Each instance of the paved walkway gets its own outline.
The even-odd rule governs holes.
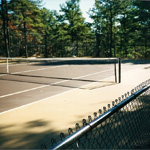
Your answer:
[[[46,144],[49,148],[50,144],[50,137],[56,137],[61,132],[65,132],[69,127],[74,128],[75,122],[80,122],[83,118],[87,118],[87,117],[105,106],[126,92],[131,90],[138,85],[143,82],[150,78],[150,64],[137,64],[134,68],[130,69],[130,65],[132,66],[133,64],[128,64],[129,70],[122,74],[122,81],[120,84],[116,84],[109,82],[104,81],[97,83],[93,83],[80,88],[81,89],[75,89],[71,91],[64,93],[42,100],[39,102],[16,109],[6,113],[0,114],[0,149],[6,149],[10,148],[13,149],[17,148],[26,149],[40,149],[41,144]]]

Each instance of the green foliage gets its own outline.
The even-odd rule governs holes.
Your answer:
[[[67,57],[75,55],[78,56],[105,57],[114,57],[137,58],[150,58],[150,1],[124,0],[95,0],[95,4],[92,9],[90,9],[88,13],[93,22],[88,24],[83,17],[80,7],[80,0],[68,0],[63,4],[60,5],[60,13],[54,10],[53,11],[42,7],[42,0],[1,0],[0,15],[0,56],[22,56],[29,57],[27,56],[60,57]]]
[[[72,55],[77,55],[78,57],[79,51],[79,45],[81,45],[80,41],[84,40],[85,36],[85,34],[86,34],[90,31],[86,24],[83,22],[85,22],[83,16],[82,18],[82,14],[79,6],[79,0],[69,0],[64,4],[60,5],[61,8],[61,12],[64,13],[60,16],[62,16],[62,22],[64,23],[66,22],[68,24],[67,35],[70,36],[70,40],[71,42],[72,48],[70,53],[72,53]]]

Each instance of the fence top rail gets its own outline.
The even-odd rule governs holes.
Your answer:
[[[48,149],[50,150],[55,150],[65,148],[72,144],[72,143],[76,141],[83,136],[88,132],[97,126],[111,116],[122,108],[130,102],[146,91],[149,89],[150,89],[150,84],[149,84],[145,86],[144,86],[139,90],[136,92],[131,94],[131,96],[130,96],[118,104],[116,105],[112,108],[101,115],[91,122],[86,124],[87,125],[83,127],[78,130],[55,145],[52,147]]]

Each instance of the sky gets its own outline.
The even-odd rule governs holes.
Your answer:
[[[83,16],[87,22],[92,22],[90,18],[89,18],[87,13],[89,10],[89,9],[93,7],[95,0],[80,0],[80,8],[83,14]],[[43,0],[43,2],[44,6],[42,7],[46,7],[48,9],[53,10],[57,10],[59,13],[60,8],[60,4],[63,4],[64,2],[64,5],[66,0]]]

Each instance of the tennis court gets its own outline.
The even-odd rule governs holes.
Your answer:
[[[0,112],[5,112],[15,108],[36,102],[45,98],[53,96],[72,90],[79,88],[83,88],[83,86],[96,82],[100,84],[102,83],[107,85],[108,84],[114,84],[117,82],[118,74],[118,59],[114,58],[114,59],[82,59],[75,58],[65,59],[20,59],[13,58],[9,59],[1,59],[0,72]]]
[[[150,68],[149,70],[150,62],[128,61],[127,62],[123,61],[122,66],[122,80],[120,84],[115,83],[114,71],[106,71],[108,64],[104,64],[77,63],[66,64],[66,62],[60,64],[56,63],[52,65],[41,63],[37,65],[37,63],[28,65],[28,67],[22,62],[19,63],[11,62],[9,68],[9,74],[5,73],[6,63],[2,63],[0,71],[1,71],[0,90],[1,95],[0,102],[1,109],[0,118],[1,122],[0,127],[1,128],[0,133],[1,134],[0,141],[0,148],[7,149],[20,149],[24,148],[29,149],[39,149],[43,143],[48,147],[50,147],[50,139],[53,137],[59,137],[60,132],[67,132],[68,127],[74,127],[75,123],[80,121],[102,108],[117,98],[123,94],[149,78]],[[59,74],[52,80],[46,77],[38,77],[36,81],[33,76],[42,76],[46,70],[46,72],[50,77],[54,77],[48,72],[52,70],[54,75],[54,69],[56,72],[56,68],[64,72],[59,75]],[[67,70],[72,71],[76,68],[79,73],[75,75],[72,72],[72,78],[76,78],[81,76],[84,78],[71,79],[71,75],[65,71]],[[86,75],[94,72],[91,72],[90,65],[95,70],[94,65],[98,70],[94,71],[95,75],[86,77]],[[22,72],[36,69],[36,73],[32,72]],[[37,69],[42,69],[41,74],[37,74]],[[45,78],[50,81],[46,85],[44,82]],[[55,85],[51,85],[55,82],[62,82]],[[110,62],[110,66],[114,68],[114,64]],[[96,71],[98,72],[103,71],[99,74],[96,75]],[[93,80],[94,76],[98,76],[98,78]],[[12,74],[14,70],[17,75]],[[101,66],[105,66],[102,71]],[[14,81],[13,76],[17,76]],[[31,83],[34,79],[36,83]],[[108,67],[108,70],[113,68]],[[81,70],[84,68],[85,66],[85,70]],[[44,70],[45,68],[50,68],[48,69]],[[106,73],[107,77],[104,77]],[[64,74],[67,76],[62,76]],[[26,76],[30,73],[30,75]]]

